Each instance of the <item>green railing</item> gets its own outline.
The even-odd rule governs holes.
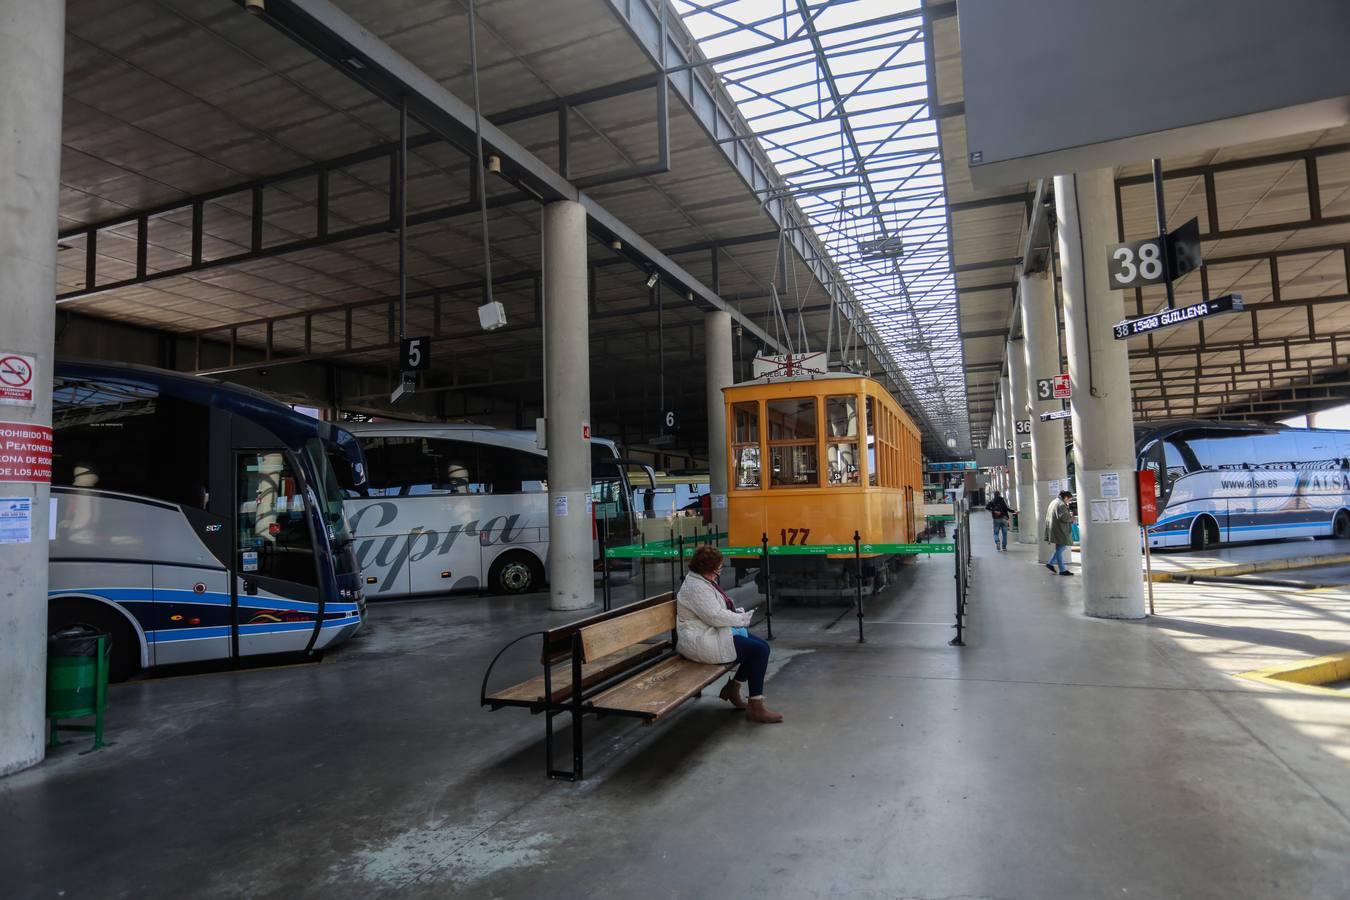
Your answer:
[[[858,552],[867,555],[953,554],[956,544],[947,542],[894,544],[884,543],[841,544],[721,546],[717,548],[724,557],[760,557],[766,552],[771,556],[851,556]],[[640,545],[628,545],[606,548],[606,559],[673,559],[692,556],[697,548],[695,544],[681,546],[663,546],[671,542],[662,541]]]

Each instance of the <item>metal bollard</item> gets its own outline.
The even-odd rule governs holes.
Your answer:
[[[767,635],[767,640],[773,640],[772,621],[772,584],[771,561],[768,549],[767,534],[762,532],[762,562],[765,581],[765,600]]]
[[[862,567],[860,551],[860,533],[855,530],[854,540],[855,550],[855,580],[856,602],[859,636],[858,640],[860,644],[865,641],[864,634],[864,621],[862,583]]]

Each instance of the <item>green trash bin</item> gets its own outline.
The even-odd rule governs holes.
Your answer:
[[[1020,533],[1019,524],[1019,516],[1017,512],[1011,512],[1011,530]]]
[[[58,727],[59,720],[94,716],[94,725],[64,725],[67,731],[90,732],[94,733],[94,751],[103,747],[103,726],[106,701],[112,637],[89,626],[75,625],[50,634],[48,642],[46,716],[50,721],[49,747],[59,746]]]

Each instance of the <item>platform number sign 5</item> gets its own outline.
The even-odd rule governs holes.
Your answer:
[[[429,337],[418,337],[414,338],[404,338],[401,342],[401,368],[403,372],[419,371],[429,367]]]
[[[1110,289],[1116,290],[1163,283],[1167,277],[1165,252],[1161,239],[1154,237],[1116,245],[1108,250],[1108,279]]]

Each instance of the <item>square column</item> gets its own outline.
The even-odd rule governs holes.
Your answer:
[[[1073,385],[1072,414],[1085,614],[1110,618],[1141,618],[1145,616],[1141,544],[1133,486],[1135,458],[1127,343],[1114,339],[1112,326],[1124,317],[1121,293],[1108,289],[1105,249],[1117,239],[1113,175],[1109,169],[1089,172],[1055,177],[1055,195],[1065,308],[1065,330],[1071,381]],[[1092,502],[1106,499],[1114,484],[1128,505],[1128,521],[1091,522]]]
[[[594,604],[594,552],[591,509],[590,386],[586,211],[576,201],[558,201],[545,206],[543,220],[544,286],[545,321],[544,325],[549,502],[549,552],[550,610],[584,609]]]

